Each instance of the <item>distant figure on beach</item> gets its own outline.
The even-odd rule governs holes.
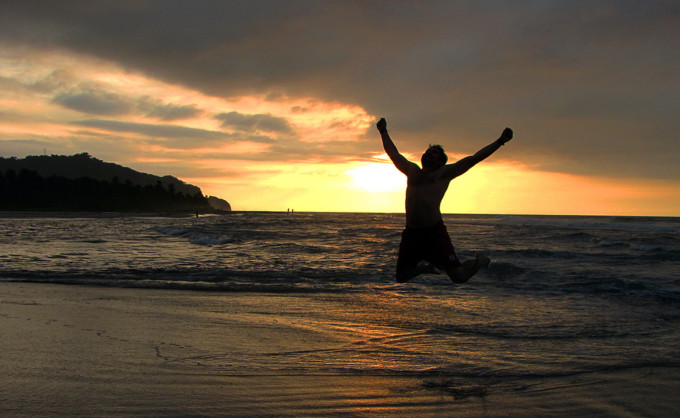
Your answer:
[[[421,158],[422,168],[407,159],[400,153],[387,132],[386,120],[382,117],[377,123],[377,128],[380,133],[385,151],[397,168],[407,176],[406,201],[406,226],[402,234],[397,263],[396,278],[399,283],[403,283],[423,273],[438,273],[437,269],[445,271],[454,283],[463,283],[467,281],[482,268],[489,265],[491,259],[478,252],[474,258],[461,263],[456,254],[441,215],[440,205],[451,180],[463,174],[475,165],[488,157],[513,138],[513,131],[506,127],[498,139],[480,150],[476,154],[464,158],[452,164],[447,164],[448,158],[441,145],[430,145]]]

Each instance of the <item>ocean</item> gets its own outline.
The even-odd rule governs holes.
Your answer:
[[[452,215],[443,217],[460,258],[465,260],[481,250],[492,259],[491,265],[465,284],[455,285],[444,275],[423,275],[405,284],[397,284],[393,276],[404,217],[398,214],[234,212],[225,215],[191,216],[127,216],[123,214],[5,214],[0,217],[0,282],[16,282],[130,288],[141,293],[152,289],[177,290],[176,309],[225,319],[236,302],[248,314],[248,326],[285,327],[306,340],[295,343],[296,350],[275,341],[259,352],[231,350],[227,356],[218,343],[156,348],[158,356],[210,373],[223,374],[368,375],[451,376],[489,378],[561,376],[587,372],[657,366],[680,367],[680,218],[559,216]],[[190,302],[179,297],[191,291]],[[266,304],[256,297],[267,294]],[[314,344],[322,335],[325,343]]]

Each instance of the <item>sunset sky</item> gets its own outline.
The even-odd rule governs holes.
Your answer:
[[[158,175],[173,175],[231,203],[234,210],[261,210],[402,212],[405,180],[385,156],[374,122],[384,116],[398,149],[416,163],[429,143],[443,144],[451,161],[471,154],[496,139],[507,125],[515,130],[515,138],[491,157],[452,183],[441,207],[447,213],[643,215],[680,216],[680,1],[371,1],[143,1],[25,1],[0,1],[0,157],[87,152],[99,159]]]

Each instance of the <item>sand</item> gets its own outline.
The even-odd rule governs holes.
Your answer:
[[[651,367],[546,378],[471,379],[449,376],[425,378],[421,375],[308,374],[272,367],[257,367],[263,352],[322,347],[329,342],[301,326],[293,326],[283,318],[260,314],[254,305],[278,303],[286,297],[304,306],[305,295],[213,294],[167,290],[145,290],[20,283],[0,283],[0,415],[5,416],[144,416],[329,416],[333,415],[484,416],[679,416],[680,404],[676,399],[680,389],[680,368]],[[233,353],[240,353],[235,363]]]

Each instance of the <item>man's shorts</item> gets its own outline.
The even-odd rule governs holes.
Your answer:
[[[433,226],[420,228],[406,227],[402,233],[402,240],[399,249],[399,254],[397,262],[397,272],[402,271],[407,271],[415,268],[420,261],[424,260],[441,270],[447,270],[461,266],[443,221],[440,221]]]

